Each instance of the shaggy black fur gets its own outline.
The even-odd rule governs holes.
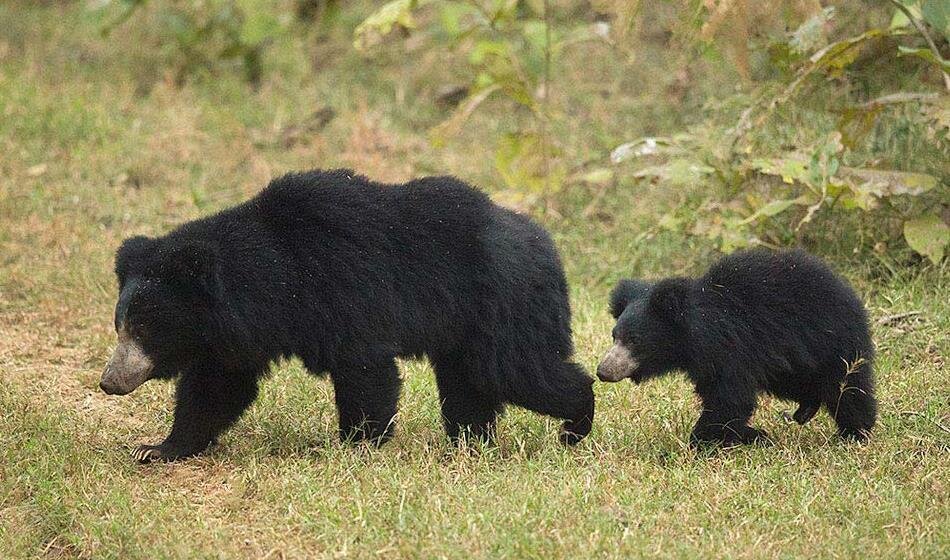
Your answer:
[[[569,445],[578,442],[590,431],[595,406],[591,378],[573,361],[568,293],[559,257],[547,233],[527,218],[493,205],[484,194],[451,177],[424,178],[398,185],[377,184],[346,170],[291,174],[275,180],[257,196],[243,204],[181,226],[161,238],[129,238],[117,252],[116,267],[120,290],[116,329],[124,325],[156,365],[152,377],[169,378],[179,375],[173,427],[165,442],[140,449],[139,458],[170,460],[200,453],[256,399],[259,380],[280,357],[299,356],[311,373],[329,372],[334,386],[342,439],[383,442],[392,436],[401,382],[394,358],[428,356],[434,366],[445,428],[453,441],[464,435],[492,438],[496,417],[506,402],[565,420],[561,440]]]
[[[673,278],[653,283],[625,280],[618,284],[611,297],[611,313],[618,320],[612,334],[631,359],[628,374],[637,383],[677,368],[685,370],[702,401],[703,411],[692,433],[692,442],[715,441],[729,445],[767,438],[767,434],[747,425],[756,405],[757,393],[762,392],[800,403],[794,419],[802,425],[814,416],[822,404],[835,419],[840,436],[864,441],[875,422],[876,408],[872,370],[873,349],[865,309],[853,290],[819,259],[800,250],[777,252],[755,250],[735,253],[720,260],[701,279]]]

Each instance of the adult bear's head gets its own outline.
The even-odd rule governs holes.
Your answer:
[[[622,280],[611,293],[610,312],[617,321],[612,333],[614,343],[598,366],[597,375],[603,381],[615,382],[627,378],[637,383],[686,365],[686,334],[685,315],[691,280],[684,278],[671,278],[654,283],[632,280]]]
[[[222,289],[218,269],[218,260],[213,247],[204,243],[167,237],[155,239],[138,236],[126,240],[117,252],[115,266],[119,287],[119,295],[115,310],[115,327],[118,338],[118,344],[103,373],[100,384],[101,389],[108,394],[127,395],[149,379],[173,377],[195,362],[210,356],[209,336]]]

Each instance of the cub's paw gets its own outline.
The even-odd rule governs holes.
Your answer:
[[[762,430],[750,427],[748,427],[741,433],[741,443],[745,444],[749,444],[766,445],[764,446],[772,445],[773,441],[768,433]]]
[[[853,428],[839,428],[838,433],[839,437],[846,442],[851,442],[863,444],[869,443],[870,435],[870,431],[865,429]]]
[[[804,425],[816,415],[820,407],[816,405],[809,405],[801,404],[791,418],[800,425]]]

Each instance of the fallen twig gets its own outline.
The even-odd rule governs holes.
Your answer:
[[[920,101],[932,101],[939,98],[940,94],[933,92],[920,93],[914,92],[901,92],[880,97],[856,106],[862,109],[871,109],[885,105],[905,103]]]
[[[884,326],[898,322],[904,319],[922,314],[922,311],[918,310],[914,310],[885,316],[880,318],[876,322],[877,325]]]

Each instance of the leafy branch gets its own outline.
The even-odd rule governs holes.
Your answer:
[[[911,23],[924,38],[933,55],[940,65],[945,87],[950,92],[950,75],[944,70],[950,63],[944,59],[932,38],[926,28],[911,12],[903,3],[898,0],[888,0],[899,10],[900,10]]]

